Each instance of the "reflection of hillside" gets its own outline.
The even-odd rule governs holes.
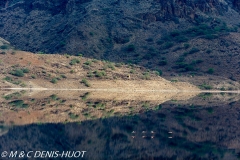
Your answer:
[[[45,123],[49,122],[51,123],[66,122],[81,121],[90,119],[103,118],[124,115],[131,115],[153,109],[158,109],[159,105],[170,100],[185,100],[194,97],[197,93],[187,92],[176,92],[136,91],[119,92],[113,91],[97,91],[93,92],[71,91],[53,91],[49,90],[34,92],[36,91],[31,92],[27,90],[23,91],[13,92],[11,89],[8,93],[4,92],[1,104],[2,105],[1,110],[3,116],[0,117],[0,120],[7,124],[12,124],[19,125],[35,123]]]
[[[240,116],[238,107],[240,103],[239,101],[230,106],[226,105],[225,106],[211,105],[204,107],[193,105],[184,105],[164,104],[156,111],[150,111],[134,116],[127,116],[87,121],[81,123],[51,124],[45,124],[21,126],[17,126],[9,130],[9,133],[0,138],[1,150],[7,150],[12,149],[17,150],[23,146],[28,150],[39,150],[48,148],[50,150],[87,150],[86,159],[96,160],[109,159],[199,159],[218,159],[235,160],[237,155],[240,151],[240,145],[238,135],[240,135],[239,131]],[[137,133],[132,133],[133,130]],[[146,130],[146,133],[141,132]],[[143,135],[147,137],[142,138]],[[167,138],[171,136],[174,138]],[[171,134],[167,132],[172,132]]]
[[[5,126],[1,125],[0,126],[0,136],[1,136],[8,133],[9,128]]]
[[[180,104],[191,104],[203,106],[215,105],[219,106],[230,105],[235,103],[240,100],[240,94],[226,93],[201,93],[196,96],[190,99],[183,101],[168,102],[169,104],[173,103]]]

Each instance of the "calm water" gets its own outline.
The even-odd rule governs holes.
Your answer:
[[[75,151],[76,155],[81,151],[86,151],[82,157],[70,159],[103,160],[107,160],[112,159],[117,160],[130,159],[128,160],[141,159],[151,160],[160,159],[193,160],[200,159],[213,160],[218,159],[235,160],[240,159],[240,102],[238,99],[239,95],[235,95],[235,98],[230,98],[226,101],[213,98],[209,99],[209,95],[205,94],[194,100],[185,102],[171,101],[160,104],[152,109],[145,109],[136,114],[123,115],[71,123],[70,122],[54,124],[49,123],[45,124],[43,123],[24,125],[1,125],[0,148],[1,152],[5,151],[9,154],[13,151],[28,153],[31,150],[30,156],[35,155],[37,151],[59,151],[59,153],[70,151]],[[38,158],[41,159],[67,159],[64,154],[63,157],[51,158]],[[23,159],[32,159],[25,156]]]

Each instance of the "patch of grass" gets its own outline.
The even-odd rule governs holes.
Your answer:
[[[76,120],[75,119],[79,118],[79,115],[73,113],[69,113],[69,115],[70,119]]]
[[[8,104],[14,107],[19,108],[27,108],[28,106],[28,104],[25,104],[23,100],[15,100],[8,103]]]
[[[109,63],[106,64],[107,67],[113,70],[115,70],[114,64],[109,62]]]
[[[101,110],[105,109],[106,105],[106,104],[99,102],[98,102],[94,105],[93,106],[93,107],[99,109],[103,109]]]
[[[58,82],[57,78],[52,78],[52,80],[50,82],[54,84],[56,84]]]
[[[29,69],[27,68],[23,68],[22,71],[24,73],[29,73]]]
[[[53,100],[57,100],[58,99],[57,95],[54,94],[49,97]]]
[[[87,99],[90,94],[88,91],[87,93],[85,93],[82,97],[81,96],[82,100],[86,101],[84,100],[88,100]]]
[[[150,74],[148,72],[144,72],[146,73],[143,73],[143,75],[142,79],[146,80],[150,80]]]
[[[213,87],[209,85],[208,85],[205,83],[201,85],[198,87],[201,89],[209,90],[214,88]]]
[[[163,73],[162,70],[158,70],[154,72],[156,73],[155,74],[159,76],[162,76]]]
[[[90,87],[91,85],[89,83],[86,79],[82,79],[81,83],[83,83],[86,87]]]
[[[83,64],[91,66],[92,65],[92,61],[87,61]]]
[[[8,76],[7,76],[3,79],[7,81],[7,82],[11,82],[10,83],[18,85],[21,84],[21,81],[17,80],[15,80],[12,78]]]
[[[10,74],[11,74],[18,77],[24,77],[24,73],[21,69],[17,69],[10,72]]]
[[[94,71],[95,77],[97,77],[101,78],[105,76],[106,76],[106,72],[102,71]]]
[[[70,73],[73,74],[74,72],[74,70],[71,70]]]
[[[7,100],[14,99],[21,97],[21,93],[17,92],[10,94],[3,97]]]
[[[63,74],[59,76],[62,78],[67,78],[67,76]]]
[[[36,79],[36,76],[35,75],[31,75],[32,80],[33,79]]]
[[[72,65],[74,65],[80,63],[80,60],[76,58],[75,58],[71,60],[69,64]]]

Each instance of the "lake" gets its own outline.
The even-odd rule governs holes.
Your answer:
[[[0,137],[0,151],[6,155],[8,159],[13,159],[22,155],[23,159],[31,159],[35,158],[44,159],[76,159],[99,160],[123,160],[121,159],[142,160],[169,159],[174,160],[199,159],[203,160],[216,159],[236,160],[240,158],[240,108],[239,94],[235,94],[219,93],[215,94],[209,93],[201,93],[182,100],[178,97],[184,97],[179,93],[160,101],[156,99],[152,100],[144,96],[137,98],[133,96],[129,99],[126,93],[125,98],[113,99],[104,99],[100,94],[92,93],[75,93],[69,98],[64,99],[60,92],[55,94],[51,93],[47,94],[40,93],[46,97],[33,98],[29,93],[24,93],[25,96],[18,97],[17,100],[23,100],[20,105],[16,103],[14,98],[10,101],[2,102]],[[76,109],[78,104],[82,106],[81,113]],[[157,93],[164,97],[165,93]],[[10,94],[17,96],[16,92]]]

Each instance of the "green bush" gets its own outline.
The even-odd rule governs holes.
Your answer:
[[[18,70],[14,70],[9,73],[11,74],[18,77],[23,77],[24,76],[24,72],[20,69],[16,69]]]
[[[203,84],[199,86],[201,88],[199,89],[204,89],[209,90],[213,88],[213,87],[204,83],[205,84]]]
[[[83,64],[88,65],[90,65],[91,67],[92,62],[91,61],[87,61]]]
[[[53,100],[57,100],[58,99],[57,95],[54,94],[49,97]]]
[[[53,78],[50,82],[54,84],[56,84],[58,82],[57,78]]]
[[[106,76],[106,72],[102,71],[94,71],[96,77],[100,77],[100,78],[104,76]]]
[[[20,97],[22,95],[18,92],[14,93],[4,96],[5,99],[8,100]]]
[[[71,60],[69,64],[72,65],[76,65],[74,64],[80,63],[80,60],[76,58],[75,58]]]
[[[79,118],[79,115],[77,115],[73,113],[69,113],[69,115],[70,119],[74,119],[72,120]]]
[[[36,79],[36,76],[35,75],[31,75],[32,80],[33,79]]]
[[[90,87],[90,86],[89,82],[85,79],[82,79],[81,83],[85,84],[86,87]]]
[[[24,101],[22,100],[16,100],[14,101],[8,103],[8,104],[14,107],[21,108],[27,108],[28,106],[28,104],[24,104]]]
[[[18,80],[16,81],[10,77],[7,76],[3,79],[6,80],[6,81],[11,83],[14,84],[18,85],[22,82]]]
[[[62,78],[67,78],[67,76],[63,74],[59,76]]]
[[[23,73],[29,73],[29,69],[28,68],[24,68],[22,69]]]

